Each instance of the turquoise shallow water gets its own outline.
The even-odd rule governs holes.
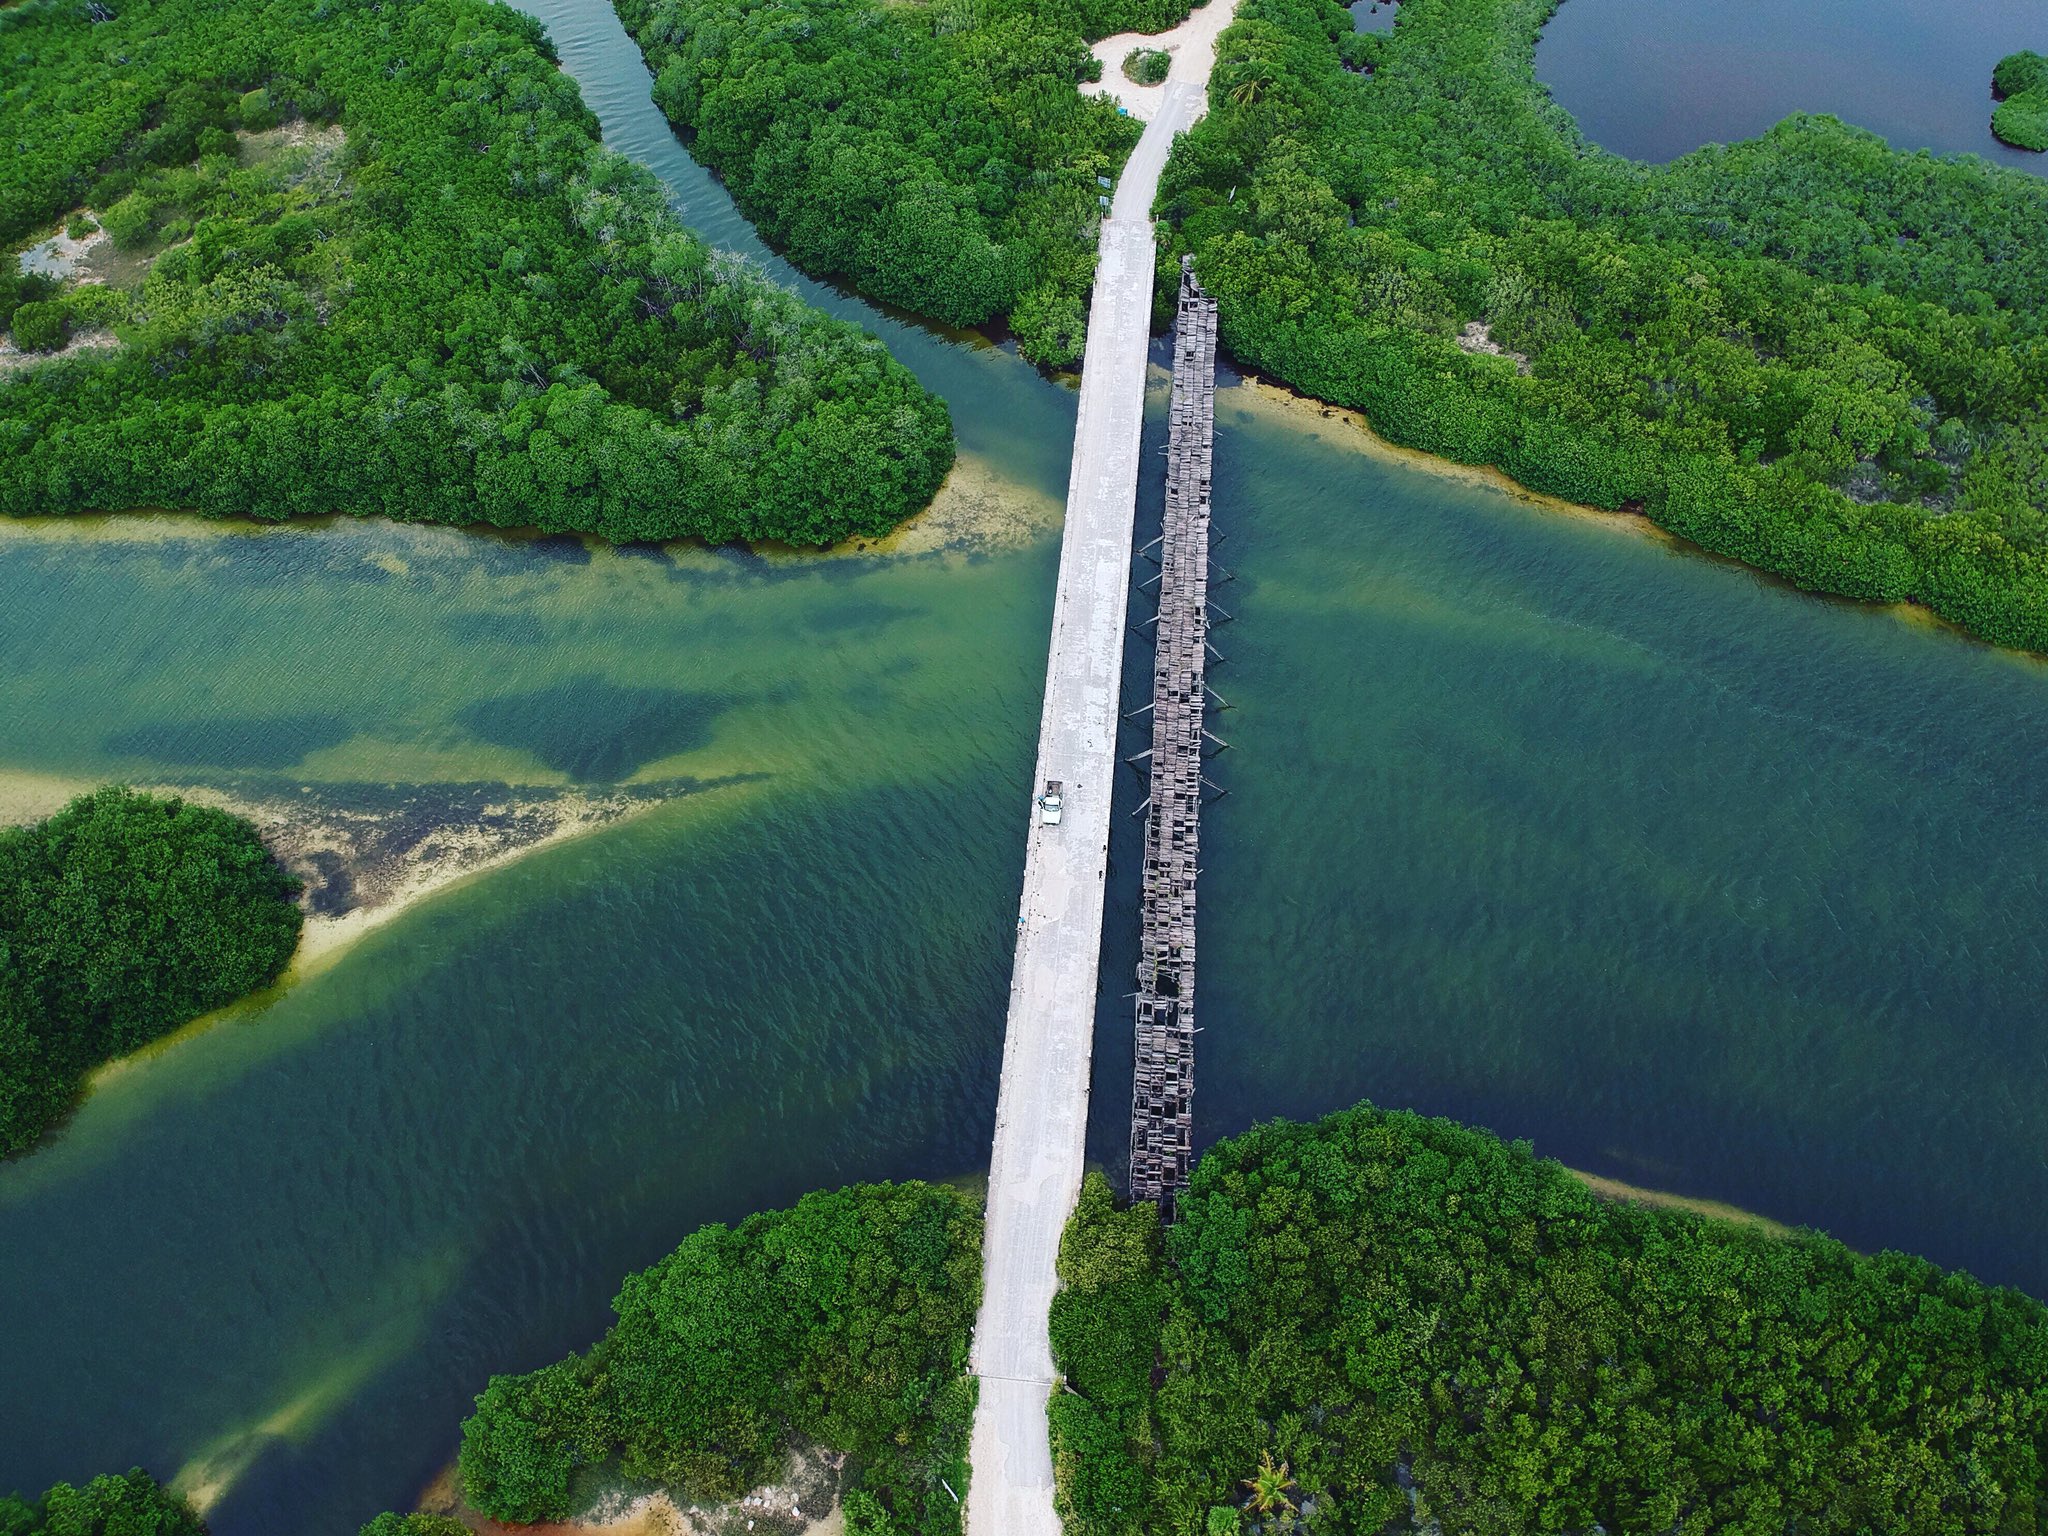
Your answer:
[[[370,937],[325,972],[113,1075],[53,1144],[0,1176],[0,1483],[29,1486],[139,1462],[213,1492],[220,1536],[344,1536],[375,1509],[408,1502],[451,1455],[457,1420],[490,1371],[532,1366],[594,1336],[619,1278],[694,1227],[854,1177],[970,1174],[985,1166],[1056,547],[1045,507],[1063,488],[1073,396],[996,349],[897,323],[830,292],[947,395],[1000,537],[921,555],[789,560],[690,550],[621,553],[370,525],[130,539],[97,530],[0,539],[0,768],[79,777],[186,775],[254,786],[738,779],[453,890]],[[1221,802],[1206,824],[1198,1129],[1205,1141],[1272,1114],[1310,1115],[1363,1097],[1474,1119],[1594,1171],[1745,1205],[2048,1292],[2041,976],[2043,803],[2029,769],[2048,745],[2048,673],[1926,626],[1797,594],[1614,521],[1564,514],[1363,452],[1352,428],[1241,387],[1219,395],[1217,556],[1227,567]],[[543,11],[614,142],[660,170],[691,219],[731,243],[745,232],[652,113],[637,57],[601,6]],[[1129,836],[1117,843],[1091,1147],[1114,1167],[1123,1142],[1134,887]]]

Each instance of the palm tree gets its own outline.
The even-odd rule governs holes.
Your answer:
[[[1284,1460],[1276,1466],[1269,1450],[1261,1450],[1260,1464],[1253,1477],[1241,1480],[1241,1486],[1250,1491],[1249,1507],[1261,1515],[1294,1512],[1296,1507],[1287,1494],[1296,1486],[1291,1476],[1289,1464]]]
[[[1230,93],[1232,101],[1237,105],[1246,106],[1256,103],[1271,84],[1271,80],[1255,74],[1246,77],[1233,88]]]

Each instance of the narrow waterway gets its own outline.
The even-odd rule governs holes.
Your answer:
[[[80,525],[0,536],[0,770],[78,777],[184,777],[250,785],[743,778],[460,887],[370,937],[321,974],[111,1075],[55,1142],[0,1176],[0,1488],[140,1464],[216,1495],[217,1536],[348,1536],[370,1512],[409,1502],[452,1454],[457,1422],[491,1370],[528,1368],[594,1336],[619,1279],[693,1228],[850,1178],[973,1174],[986,1166],[1010,949],[1074,397],[996,348],[903,324],[808,283],[804,288],[872,326],[950,402],[989,526],[937,552],[802,560],[689,550],[622,553],[367,524],[227,534],[182,520]],[[1365,1098],[1473,1119],[1598,1172],[1742,1204],[2047,1291],[2048,1113],[2037,988],[2048,946],[2040,869],[2048,812],[2029,772],[2048,745],[2048,670],[1892,615],[1804,597],[1611,520],[1563,513],[1363,451],[1352,428],[1250,388],[1218,395],[1217,558],[1240,578],[1220,591],[1225,799],[1205,819],[1203,1022],[1196,1125],[1202,1138]],[[638,56],[599,0],[539,7],[615,146],[650,164],[713,239],[752,248],[751,237],[652,110]],[[1135,877],[1119,844],[1090,1145],[1115,1167],[1124,1135]]]

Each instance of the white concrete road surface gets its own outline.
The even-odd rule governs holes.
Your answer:
[[[1026,865],[987,1201],[984,1290],[971,1361],[981,1385],[972,1435],[968,1536],[1059,1536],[1045,1403],[1056,1379],[1047,1332],[1059,1240],[1081,1184],[1104,900],[1104,886],[1155,258],[1150,209],[1170,142],[1206,105],[1201,83],[1173,82],[1125,168],[1102,231],[1081,386],[1035,780],[1017,789],[1020,820],[1028,818]],[[1041,826],[1032,799],[1048,778],[1065,782],[1062,824]]]

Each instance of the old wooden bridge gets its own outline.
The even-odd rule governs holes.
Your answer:
[[[1135,759],[1149,764],[1149,794],[1139,809],[1145,816],[1141,946],[1137,977],[1134,1080],[1131,1115],[1130,1182],[1132,1197],[1158,1202],[1169,1219],[1190,1167],[1195,1023],[1196,905],[1201,807],[1210,785],[1202,770],[1210,748],[1224,745],[1205,728],[1210,609],[1208,593],[1217,308],[1184,259],[1179,288],[1163,528],[1159,538],[1158,607],[1154,620],[1153,697],[1138,713],[1150,712],[1151,744]]]

